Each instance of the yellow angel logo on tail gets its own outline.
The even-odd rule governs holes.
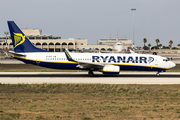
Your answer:
[[[14,33],[14,48],[15,48],[19,45],[23,43],[25,40],[25,35],[24,35],[20,33]]]

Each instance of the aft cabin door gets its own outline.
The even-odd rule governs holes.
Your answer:
[[[36,64],[39,65],[40,63],[40,56],[38,54],[36,57]]]

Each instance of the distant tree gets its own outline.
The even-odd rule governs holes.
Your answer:
[[[150,48],[146,46],[143,47],[144,50],[148,50]]]
[[[158,48],[158,43],[161,41],[158,39],[155,40],[156,42]]]
[[[159,43],[158,48],[161,48],[162,46],[162,44],[160,44]]]
[[[152,45],[151,50],[158,49],[160,49],[156,46],[153,46]]]
[[[180,44],[177,45],[179,50],[180,47]]]
[[[137,51],[138,50],[141,50],[142,48],[138,46],[136,46]]]
[[[169,44],[170,50],[172,47],[173,41],[171,40],[170,39]]]
[[[179,49],[176,47],[172,47],[172,49]]]
[[[162,49],[169,49],[169,46],[163,46]]]
[[[147,42],[147,39],[145,38],[143,39],[144,45],[145,47],[145,43]]]
[[[150,51],[151,47],[151,44],[150,43],[148,45]]]

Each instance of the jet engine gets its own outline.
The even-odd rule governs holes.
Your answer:
[[[104,73],[102,74],[119,74],[120,70],[120,66],[110,65],[105,65],[103,68],[102,72]]]
[[[153,55],[157,55],[157,52],[153,52]]]

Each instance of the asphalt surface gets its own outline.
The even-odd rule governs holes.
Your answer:
[[[173,73],[169,72],[163,73],[158,77],[157,77],[155,72],[122,72],[121,74],[117,75],[104,75],[100,73],[95,73],[95,76],[91,77],[90,78],[86,72],[59,72],[61,73],[53,72],[27,72],[29,73],[23,72],[0,72],[0,83],[3,84],[19,84],[17,83],[29,84],[38,83],[36,84],[49,83],[92,83],[111,84],[180,84],[180,72]]]
[[[3,84],[16,84],[20,83],[27,84],[39,83],[37,84],[48,83],[93,83],[112,84],[180,84],[180,71],[179,73],[169,72],[161,73],[159,77],[156,76],[156,72],[122,72],[118,75],[104,75],[100,73],[95,73],[95,76],[91,77],[89,77],[87,72],[0,72],[0,83]],[[8,65],[13,64],[17,64],[20,68],[21,69],[23,68],[21,64],[25,64],[23,62],[13,59],[8,59],[4,60],[0,60],[0,64],[6,64]],[[177,63],[175,64],[180,64],[180,54],[162,54],[162,56],[167,57],[173,57],[175,58],[171,61]],[[30,69],[32,67],[33,70],[33,65],[27,65],[23,67],[25,67]],[[9,69],[6,65],[6,67],[2,69]],[[36,67],[36,69],[40,69],[42,68]]]

